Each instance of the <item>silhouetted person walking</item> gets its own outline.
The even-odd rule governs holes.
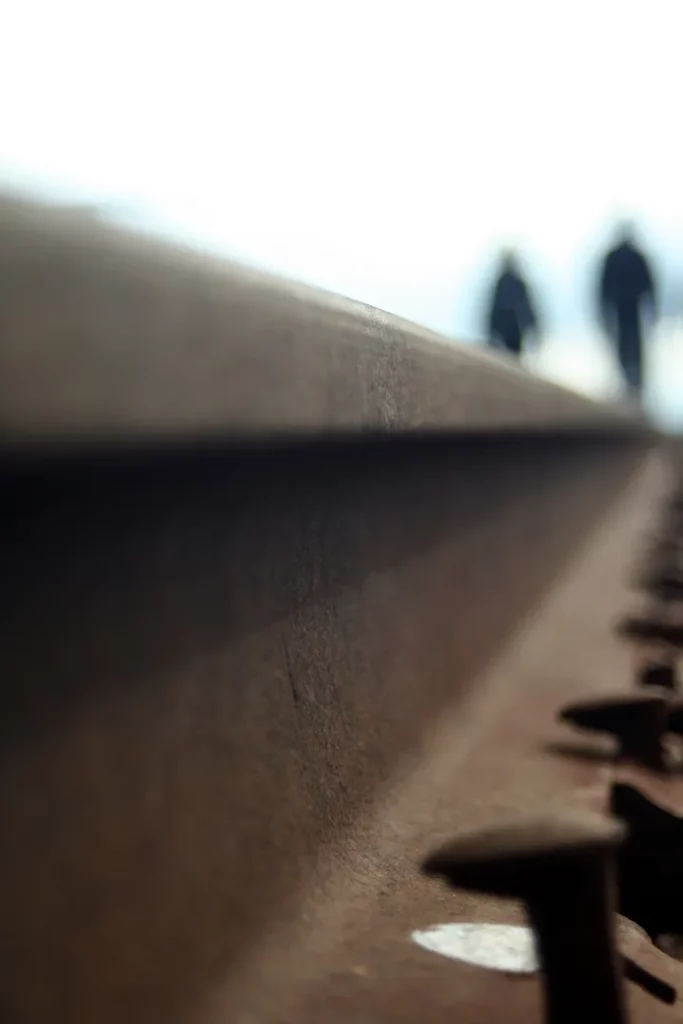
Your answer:
[[[655,314],[656,295],[652,272],[644,255],[636,246],[630,225],[624,225],[618,243],[605,257],[600,274],[599,289],[600,312],[603,324],[615,348],[630,393],[639,399],[643,388],[642,311],[648,306],[652,320]]]
[[[487,327],[489,344],[495,347],[502,347],[519,357],[523,349],[526,335],[530,330],[538,331],[537,317],[529,295],[529,291],[514,254],[510,250],[503,253],[500,269],[492,293],[488,309]]]

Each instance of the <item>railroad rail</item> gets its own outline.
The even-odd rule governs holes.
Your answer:
[[[370,307],[69,212],[9,199],[0,202],[0,439],[4,605],[0,651],[4,706],[0,769],[2,946],[0,1000],[5,1019],[37,1024],[259,1021],[430,1021],[541,1020],[540,981],[512,979],[432,955],[411,941],[413,930],[452,920],[515,922],[519,911],[504,901],[442,890],[418,871],[436,845],[501,815],[565,804],[605,809],[605,766],[562,755],[555,714],[562,705],[626,688],[637,666],[612,621],[628,611],[629,576],[672,475],[659,437],[636,417],[540,381],[503,358],[458,345]],[[644,940],[632,959],[674,986],[678,963]],[[632,1019],[671,1020],[675,1010],[637,991]],[[659,779],[649,796],[672,796],[673,781]]]

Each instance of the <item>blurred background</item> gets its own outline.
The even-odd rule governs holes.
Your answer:
[[[107,217],[158,232],[360,299],[472,344],[486,343],[485,310],[503,245],[517,250],[539,315],[539,338],[522,357],[531,370],[598,397],[617,397],[623,389],[612,346],[597,322],[595,295],[598,268],[618,220],[631,218],[657,283],[660,317],[645,346],[648,371],[645,404],[659,424],[683,429],[683,184],[679,120],[680,9],[675,0],[624,5],[623,0],[578,0],[560,7],[545,0],[454,2],[371,0],[333,4],[310,0],[168,3],[157,0],[121,0],[107,7],[78,0],[25,0],[5,12],[0,82],[3,107],[0,158],[1,187],[68,203],[93,204]]]

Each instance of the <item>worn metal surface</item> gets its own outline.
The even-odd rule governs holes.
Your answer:
[[[229,435],[302,434],[307,436],[360,430],[569,429],[576,431],[641,429],[630,415],[611,410],[532,377],[510,360],[454,345],[438,335],[369,306],[194,252],[114,229],[85,216],[0,199],[0,436],[7,443],[86,443],[174,438],[184,443]]]
[[[4,710],[0,730],[0,1005],[4,1019],[31,1024],[254,1021],[443,1020],[446,1009],[462,1021],[491,1019],[495,1005],[535,1006],[536,980],[516,995],[453,965],[436,965],[409,937],[459,906],[427,893],[417,871],[420,855],[458,822],[476,824],[482,813],[562,797],[596,773],[536,749],[558,704],[617,680],[617,642],[602,623],[619,612],[617,595],[665,470],[646,456],[652,442],[634,420],[540,383],[494,359],[426,343],[424,332],[358,306],[87,226],[3,207],[0,218],[1,322],[0,364],[2,605],[0,660]],[[562,573],[597,529],[592,567],[563,594]],[[515,663],[513,653],[529,628],[533,652]],[[559,587],[560,612],[545,610],[544,595]]]
[[[416,876],[415,865],[430,849],[456,834],[489,824],[493,817],[569,808],[607,811],[612,779],[630,781],[666,806],[681,806],[681,778],[658,776],[602,756],[600,744],[585,745],[555,719],[556,709],[570,697],[629,692],[635,663],[631,651],[613,634],[614,619],[633,599],[627,588],[629,558],[647,532],[665,477],[655,462],[641,474],[619,504],[589,536],[538,611],[477,682],[467,699],[434,722],[420,766],[384,797],[365,833],[355,837],[356,848],[374,843],[384,851],[383,870],[372,880],[366,875],[362,858],[339,864],[334,884],[313,891],[300,919],[290,919],[249,963],[252,993],[248,1006],[255,1019],[314,1022],[322,1019],[337,1024],[353,1019],[408,1024],[417,1018],[430,1024],[453,1019],[474,1024],[484,1021],[541,1022],[540,979],[497,973],[436,956],[407,939],[412,931],[450,922],[522,923],[518,904],[445,891]],[[680,991],[683,987],[683,965],[659,952],[641,932],[624,920],[619,944],[622,951]],[[626,991],[631,1021],[665,1022],[683,1019],[683,1002],[667,1007],[629,983]],[[230,1016],[233,991],[226,986],[225,1001],[217,1004]]]

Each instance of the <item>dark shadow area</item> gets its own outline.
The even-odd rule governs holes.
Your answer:
[[[651,996],[668,1005],[673,1005],[677,999],[677,993],[676,989],[625,955],[623,958],[625,978],[637,985]]]
[[[637,684],[643,687],[653,687],[668,691],[672,693],[676,692],[679,686],[675,662],[662,662],[646,661],[637,671]],[[668,726],[671,730],[671,719]]]
[[[675,649],[683,647],[683,624],[672,620],[667,617],[670,608],[666,608],[665,614],[659,613],[655,616],[629,616],[618,621],[615,625],[615,633],[633,642],[666,645]]]
[[[535,437],[434,438],[344,442],[260,449],[252,446],[205,453],[154,453],[52,460],[6,461],[0,468],[0,555],[2,559],[0,649],[4,706],[0,740],[6,741],[27,714],[34,729],[40,717],[81,691],[84,696],[111,683],[119,687],[165,665],[176,666],[196,647],[206,652],[236,635],[245,636],[301,608],[326,601],[377,572],[398,565],[451,538],[465,541],[497,528],[504,505],[512,518],[509,533],[520,523],[538,551],[532,562],[520,552],[521,591],[532,593],[534,573],[548,581],[541,565],[558,566],[568,538],[578,537],[602,502],[609,502],[638,462],[640,447],[631,441],[545,434]],[[493,543],[484,573],[493,632],[509,620],[511,609],[495,594],[498,588],[508,589],[509,551],[501,561]],[[463,593],[474,583],[476,545],[455,561]],[[563,494],[567,502],[562,522],[548,522],[545,510]],[[605,475],[605,487],[596,493],[594,472]],[[39,632],[39,647],[29,641]]]
[[[668,709],[666,699],[662,693],[649,692],[605,697],[574,702],[558,710],[557,715],[558,720],[582,731],[610,736],[618,743],[618,750],[622,758],[642,765],[656,771],[666,770],[665,750],[662,741],[667,729]]]
[[[628,825],[628,833],[617,853],[619,913],[633,921],[657,944],[660,937],[683,934],[683,819],[654,803],[632,785],[620,783],[613,785],[610,798],[610,812]],[[665,946],[659,946],[666,953]]]
[[[97,1006],[102,1023],[177,1020],[239,960],[314,868],[321,849],[332,850],[400,761],[418,752],[423,731],[444,706],[455,703],[542,596],[586,532],[617,498],[642,458],[638,441],[589,436],[506,436],[347,441],[66,459],[6,461],[0,473],[0,675],[4,708],[0,728],[0,815],[3,821],[0,1001],[20,1017],[72,1024]]]

